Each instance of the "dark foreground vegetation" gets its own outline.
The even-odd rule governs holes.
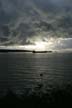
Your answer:
[[[68,106],[66,105],[71,106],[72,106],[72,86],[70,85],[64,86],[66,87],[59,89],[61,88],[54,88],[51,90],[50,91],[48,90],[44,93],[40,90],[41,84],[39,88],[37,88],[36,89],[37,93],[35,92],[34,91],[31,95],[27,96],[24,94],[23,96],[23,94],[20,96],[16,95],[15,93],[11,92],[11,90],[8,91],[7,95],[0,99],[0,105],[5,106],[5,105],[8,106],[13,106],[11,107],[15,106],[17,107],[21,106],[19,107],[24,106],[24,107],[27,106],[25,107],[29,106],[34,108],[35,107],[40,107],[45,106],[43,107],[52,106],[57,106],[55,107],[64,106]],[[38,90],[39,89],[39,92]]]

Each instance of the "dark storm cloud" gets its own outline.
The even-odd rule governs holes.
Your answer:
[[[45,37],[47,38],[48,34],[51,37],[72,37],[72,4],[72,0],[0,0],[0,44],[10,45],[17,44],[25,44],[28,37],[31,38],[36,36],[37,37]]]

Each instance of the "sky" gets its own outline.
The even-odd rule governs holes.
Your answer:
[[[0,46],[20,45],[35,44],[36,41],[40,41],[45,42],[49,44],[49,43],[52,38],[57,40],[56,43],[54,43],[52,44],[58,44],[58,38],[60,41],[61,37],[64,41],[63,44],[59,43],[61,47],[66,48],[64,47],[71,48],[72,46],[72,40],[71,42],[72,34],[72,0],[0,0]],[[61,45],[65,44],[64,45],[64,46]],[[54,45],[56,46],[58,45]]]

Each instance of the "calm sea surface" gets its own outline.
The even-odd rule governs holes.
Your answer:
[[[72,53],[51,53],[39,54],[27,53],[23,53],[19,52],[21,53],[0,53],[0,95],[5,94],[7,91],[9,89],[17,93],[17,94],[26,93],[28,91],[29,93],[33,91],[39,84],[43,84],[43,90],[45,90],[47,88],[52,88],[54,86],[60,86],[64,84],[71,83],[72,81]]]

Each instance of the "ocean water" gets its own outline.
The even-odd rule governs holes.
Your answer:
[[[69,83],[72,83],[72,53],[46,53],[42,54],[34,53],[36,54],[31,53],[15,52],[10,52],[8,53],[0,53],[0,95],[5,95],[9,89],[10,90],[11,90],[19,95],[23,93],[24,94],[28,93],[28,94],[32,93],[33,90],[40,84],[42,84],[42,90],[45,91],[47,89],[51,89],[56,86],[62,86]]]

